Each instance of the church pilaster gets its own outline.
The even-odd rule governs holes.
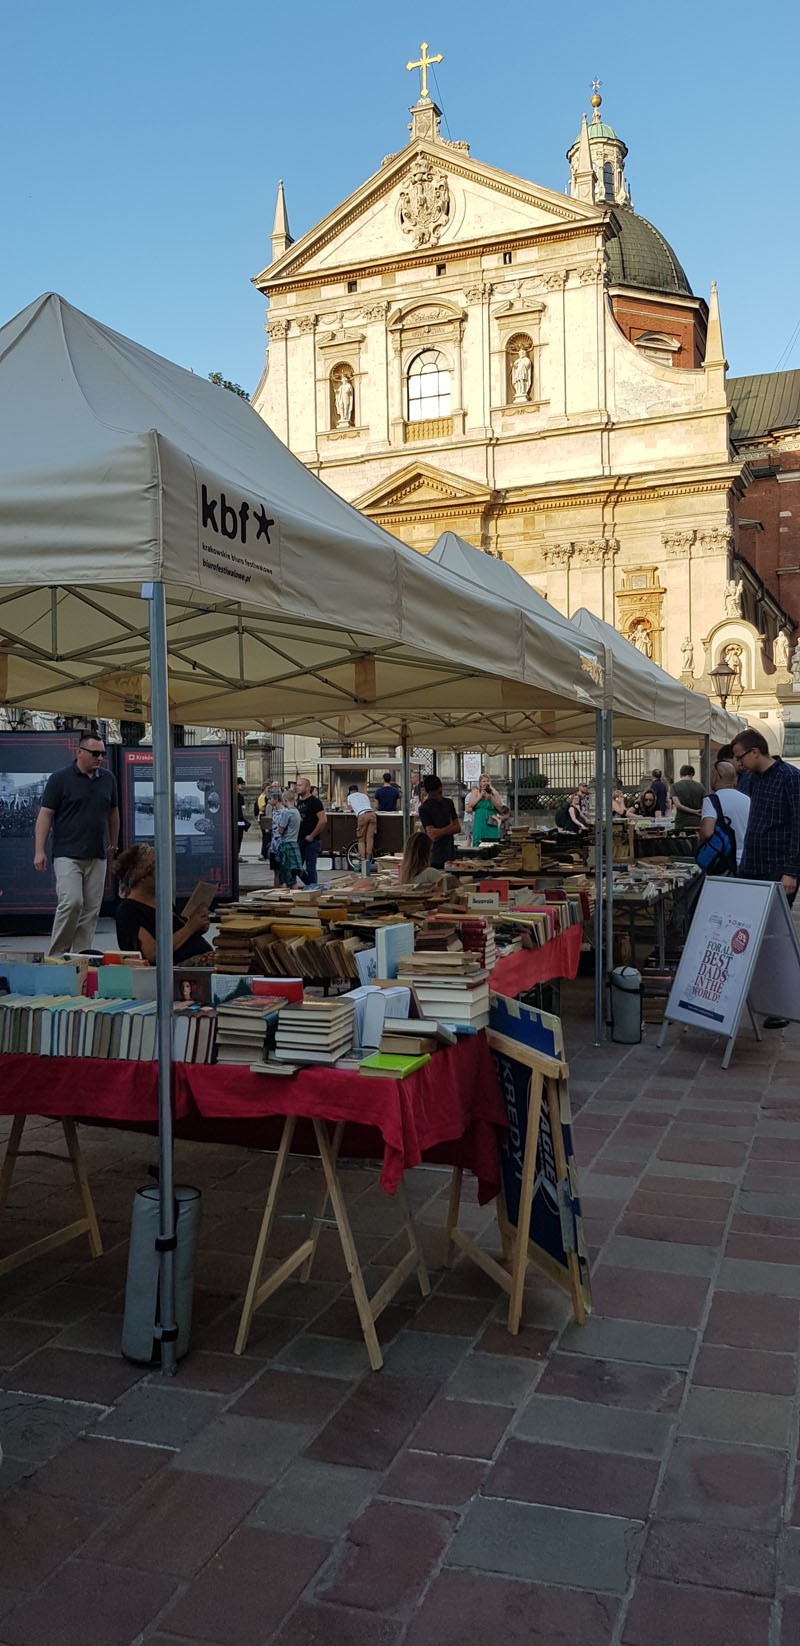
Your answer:
[[[285,444],[290,445],[289,399],[287,350],[288,322],[284,320],[268,317],[267,329],[269,337],[269,365],[272,412],[272,425],[275,432]]]

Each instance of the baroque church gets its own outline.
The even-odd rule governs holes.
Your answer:
[[[564,195],[472,158],[468,143],[441,136],[441,112],[427,90],[428,47],[422,46],[419,99],[411,110],[410,140],[321,222],[293,242],[282,183],[279,188],[269,264],[254,280],[269,303],[267,363],[252,404],[297,456],[346,499],[423,554],[446,529],[510,563],[565,615],[586,605],[685,683],[712,694],[711,670],[724,661],[732,671],[729,705],[761,728],[775,748],[800,755],[800,648],[791,656],[796,620],[800,615],[800,514],[784,501],[800,494],[800,372],[782,373],[780,393],[770,377],[728,380],[717,290],[699,297],[663,234],[635,210],[626,173],[627,145],[605,118],[597,84],[568,158],[569,186]]]

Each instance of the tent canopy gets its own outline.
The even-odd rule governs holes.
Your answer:
[[[616,629],[584,608],[568,619],[554,608],[511,566],[479,550],[450,531],[440,536],[428,559],[475,586],[484,587],[492,596],[510,603],[562,633],[578,633],[604,649],[609,705],[614,711],[614,743],[619,745],[651,742],[668,746],[692,746],[695,739],[709,734],[718,743],[729,741],[745,724],[735,717],[726,715],[705,696],[686,687],[641,653]],[[589,743],[594,735],[593,718],[587,714],[583,738]]]
[[[476,719],[520,712],[551,741],[561,727],[603,703],[603,648],[543,623],[511,602],[457,580],[365,518],[306,470],[243,400],[121,337],[52,294],[40,298],[0,330],[0,702],[79,715],[149,718],[148,629],[141,585],[162,580],[166,587],[171,719],[238,727],[286,725],[346,737],[398,734],[404,721],[415,741],[451,742],[450,727],[469,721],[474,744]]]

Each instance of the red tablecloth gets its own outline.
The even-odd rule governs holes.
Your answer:
[[[225,1140],[268,1142],[257,1123],[288,1115],[354,1124],[379,1132],[383,1153],[382,1186],[392,1194],[404,1169],[420,1164],[423,1156],[466,1167],[478,1178],[481,1203],[493,1197],[499,1189],[498,1129],[506,1126],[506,1112],[485,1034],[460,1038],[456,1045],[437,1052],[426,1067],[403,1081],[315,1067],[284,1078],[254,1074],[245,1066],[177,1064],[174,1079],[176,1129],[203,1136]],[[152,1126],[157,1118],[156,1066],[152,1063],[3,1055],[0,1059],[0,1113],[75,1118]]]
[[[515,997],[538,984],[560,978],[573,979],[577,974],[584,927],[576,924],[538,948],[521,950],[497,960],[490,974],[490,988],[506,996]]]

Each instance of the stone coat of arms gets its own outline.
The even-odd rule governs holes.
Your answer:
[[[451,207],[451,199],[447,175],[426,159],[421,157],[413,166],[408,182],[401,190],[399,198],[399,216],[402,230],[413,238],[414,247],[435,246],[449,218]]]

